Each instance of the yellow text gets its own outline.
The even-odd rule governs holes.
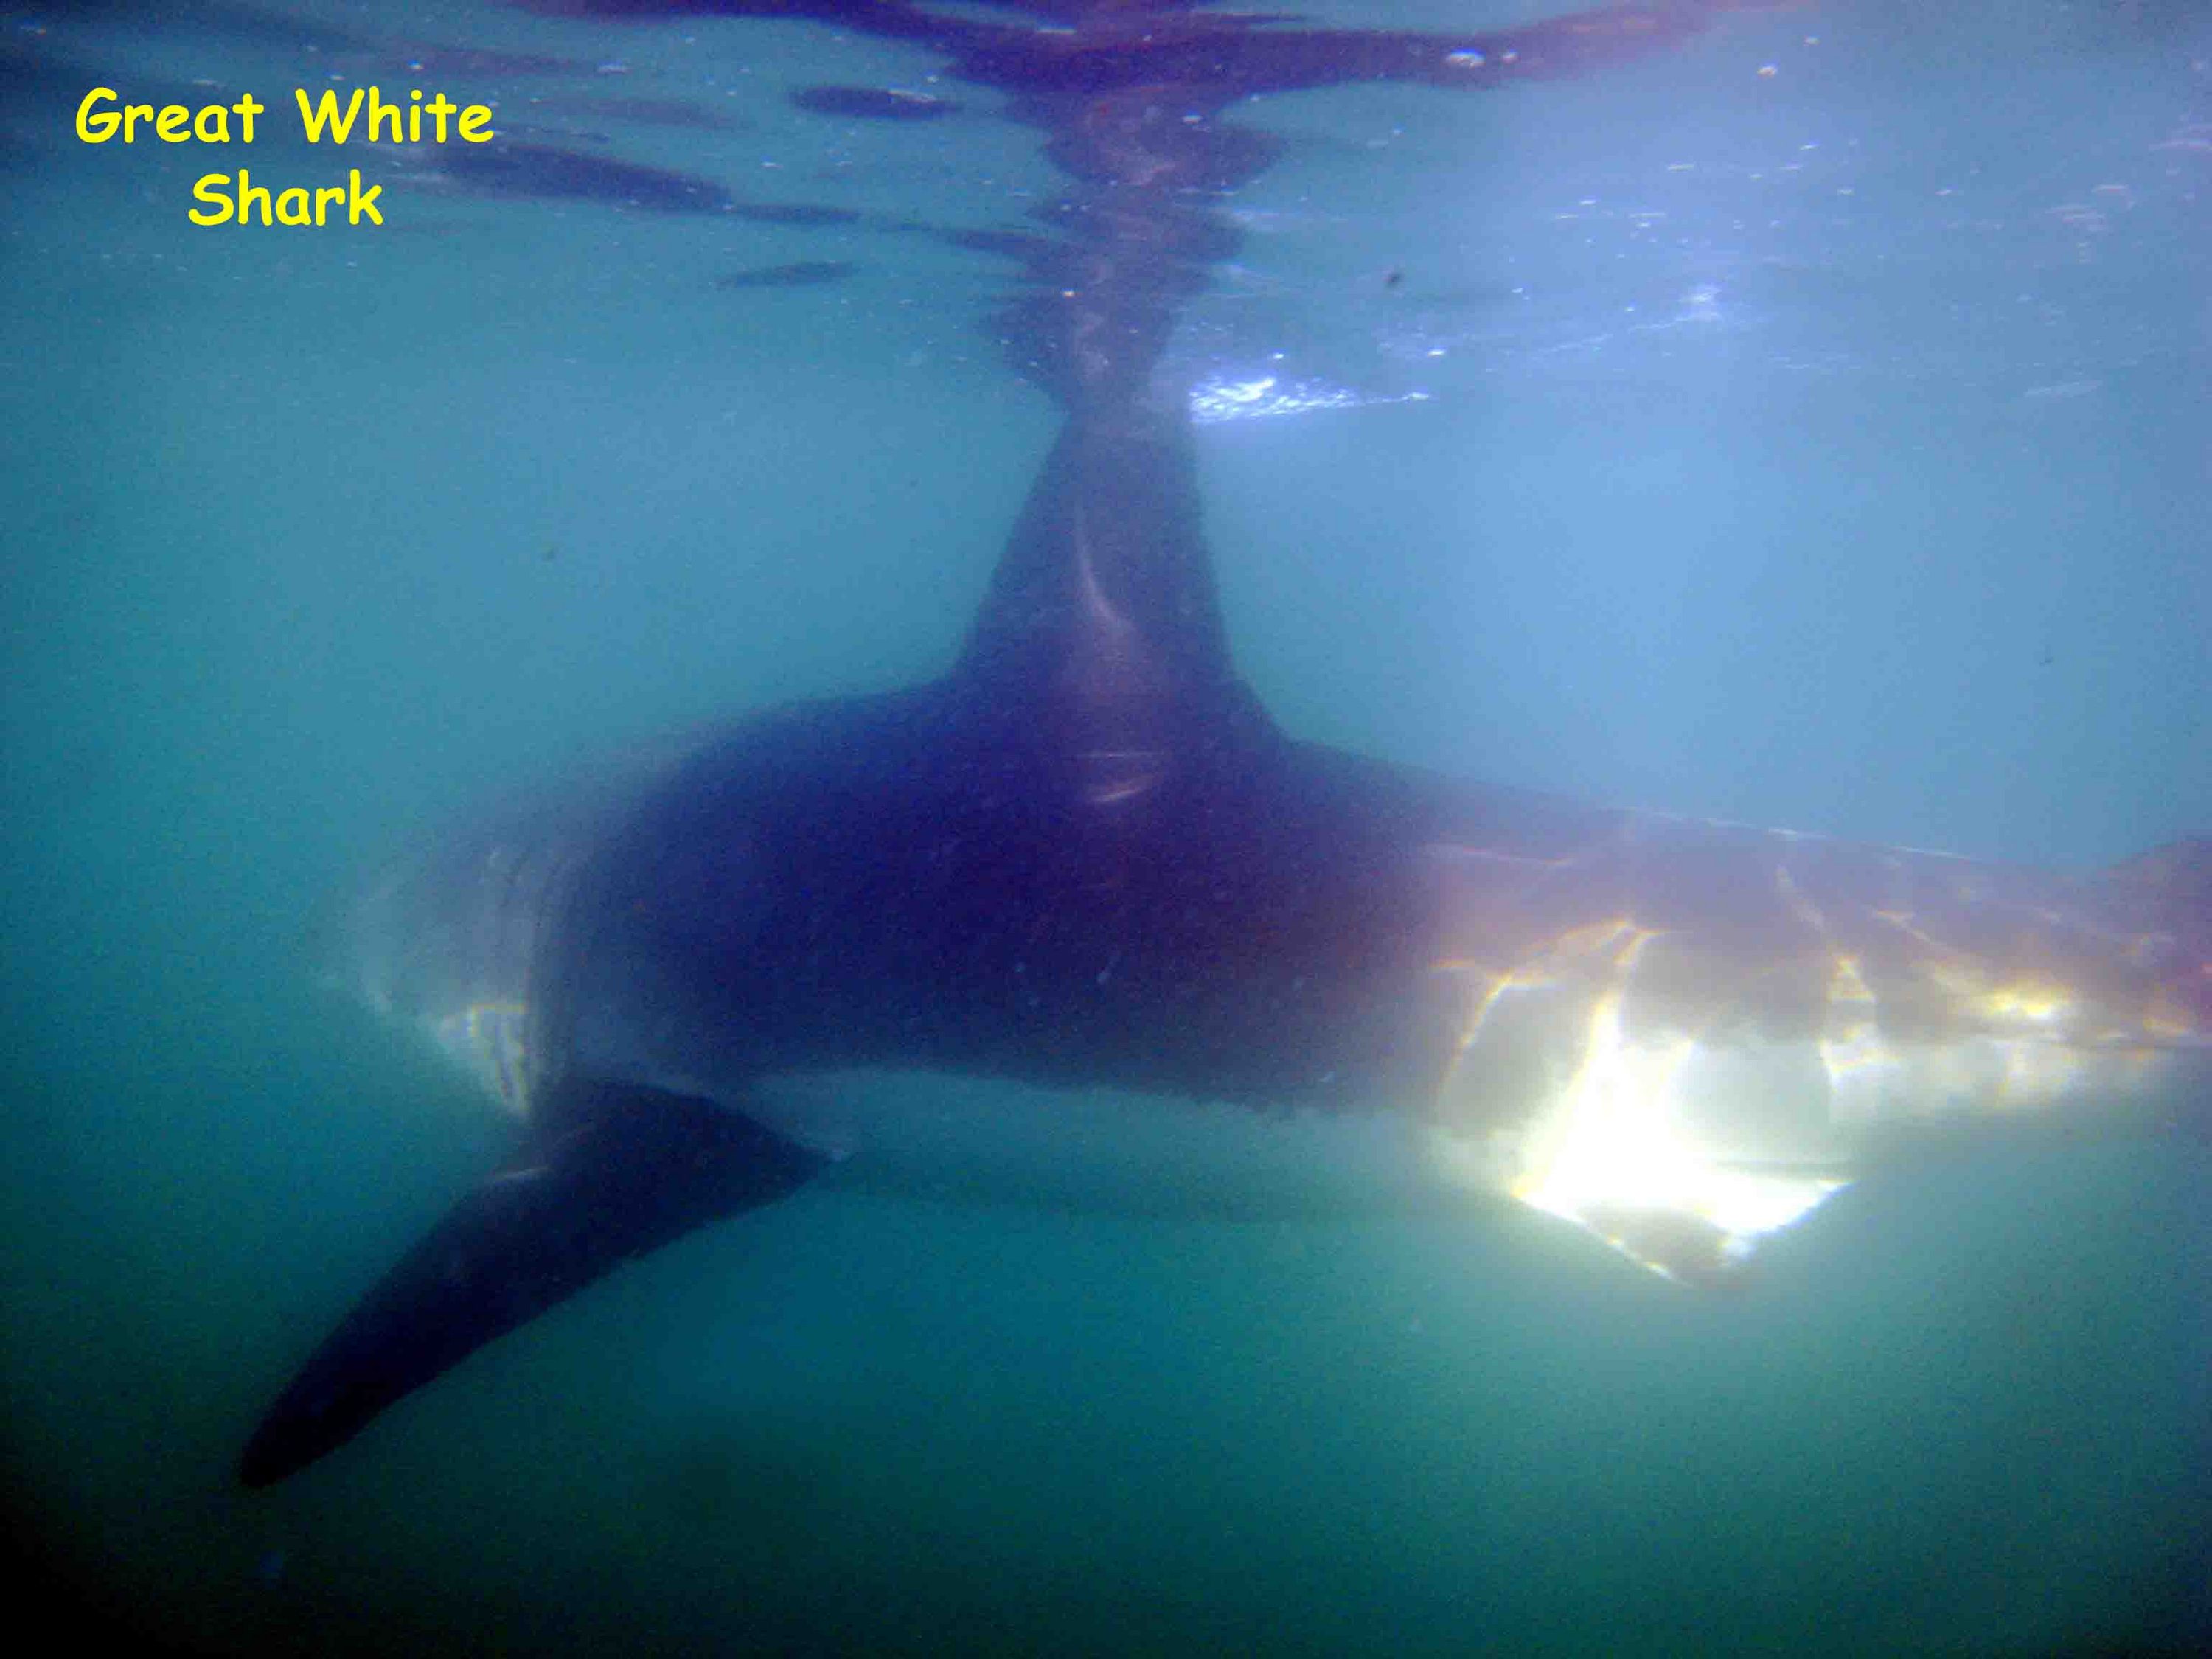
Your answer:
[[[373,86],[363,91],[356,88],[342,106],[335,91],[325,90],[312,103],[304,88],[295,91],[308,142],[345,143],[364,112],[363,101],[366,95],[366,137],[370,143],[419,143],[425,141],[423,117],[431,117],[430,142],[448,142],[447,118],[458,114],[457,132],[465,142],[486,143],[496,136],[489,128],[492,112],[487,105],[457,106],[441,91],[425,104],[420,89],[411,90],[408,105],[386,101],[378,88]]]
[[[379,227],[384,222],[376,202],[383,185],[362,189],[360,170],[350,170],[349,187],[328,186],[312,191],[295,186],[273,193],[268,187],[252,184],[249,170],[240,168],[234,192],[231,174],[222,173],[205,174],[195,183],[193,196],[206,207],[187,210],[193,224],[213,227],[235,222],[243,227],[258,214],[261,225],[307,226],[325,224],[327,210],[343,204],[350,224],[360,225],[365,218]]]
[[[227,143],[231,141],[228,116],[234,112],[239,118],[239,142],[251,143],[254,140],[253,120],[266,109],[248,93],[231,105],[209,104],[195,112],[185,106],[138,104],[106,107],[118,102],[118,94],[112,88],[96,87],[88,93],[78,106],[76,121],[76,136],[88,143],[102,143],[120,134],[125,144],[135,143],[137,128],[142,122],[153,127],[156,137],[167,143],[198,142]]]

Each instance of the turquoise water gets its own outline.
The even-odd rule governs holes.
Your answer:
[[[908,683],[949,660],[1053,422],[970,329],[1000,273],[882,222],[1008,224],[1055,186],[1024,137],[974,112],[920,133],[813,125],[780,100],[786,82],[912,80],[915,59],[775,27],[612,31],[466,7],[414,15],[401,35],[555,52],[623,73],[441,78],[458,93],[581,100],[542,119],[769,200],[835,202],[875,217],[827,231],[393,189],[385,231],[204,231],[182,218],[198,155],[78,146],[66,113],[83,72],[288,94],[331,59],[315,27],[380,27],[336,8],[249,36],[211,9],[156,30],[118,12],[10,12],[0,234],[0,1447],[12,1522],[64,1595],[173,1646],[216,1651],[2008,1652],[2186,1645],[2206,1631],[2212,1159],[2201,1139],[2132,1133],[2007,1144],[1869,1181],[1778,1246],[1741,1297],[1692,1299],[1522,1215],[1294,1214],[1233,1224],[815,1194],[686,1240],[495,1346],[296,1483],[246,1495],[230,1479],[240,1441],[308,1342],[504,1145],[501,1124],[424,1054],[307,983],[307,918],[346,875],[441,813],[651,734],[784,698]],[[1270,102],[1291,155],[1239,199],[1250,234],[1178,351],[1189,374],[1308,375],[1371,402],[1203,429],[1208,517],[1239,662],[1286,726],[1379,754],[1610,801],[2087,869],[2212,825],[2212,562],[2205,557],[2205,26],[2186,8],[1989,7],[1942,21],[1840,6],[1744,19],[1684,54],[1614,77],[1466,102],[1379,89]],[[614,94],[712,101],[724,128],[627,127],[589,112]],[[855,262],[844,284],[735,291],[719,277],[807,258]],[[270,173],[321,179],[329,160],[271,144]]]

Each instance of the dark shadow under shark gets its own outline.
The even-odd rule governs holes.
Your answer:
[[[1297,740],[1280,731],[1237,676],[1216,598],[1182,399],[1153,383],[1176,311],[1233,242],[1210,204],[1267,164],[1268,144],[1215,118],[1245,92],[1343,78],[1440,79],[1520,63],[1564,74],[1677,38],[1700,8],[1620,8],[1474,40],[1313,34],[1182,12],[1035,8],[1054,28],[938,20],[914,7],[820,1],[700,9],[828,19],[945,52],[967,78],[1010,92],[1073,184],[1039,234],[1005,239],[1029,279],[992,325],[1018,369],[1059,401],[1066,420],[1013,529],[959,662],[926,686],[777,709],[440,842],[356,896],[336,927],[346,976],[384,1012],[422,1023],[520,1116],[520,1149],[395,1266],[315,1352],[252,1435],[240,1467],[247,1485],[276,1482],[343,1443],[394,1401],[634,1256],[793,1192],[859,1145],[766,1086],[781,1075],[872,1066],[939,1071],[1334,1117],[1386,1112],[1420,1127],[1445,1182],[1511,1196],[1578,1224],[1673,1278],[1707,1282],[1847,1181],[1871,1133],[1930,1110],[1984,1111],[2193,1087],[2212,1048],[2212,847],[2196,842],[2088,879],[1602,808],[1455,781]]]

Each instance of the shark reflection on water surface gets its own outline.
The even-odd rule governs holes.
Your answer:
[[[1272,141],[1220,118],[1249,94],[1366,81],[1475,88],[1586,72],[1673,45],[1730,6],[1616,7],[1479,36],[1305,28],[1181,8],[1007,0],[1001,21],[888,0],[727,0],[690,6],[591,0],[572,12],[810,19],[933,52],[958,80],[1000,92],[1070,183],[1031,231],[953,237],[1014,259],[1024,277],[989,327],[1014,368],[1065,415],[955,667],[919,688],[773,709],[445,835],[342,904],[330,928],[332,971],[383,1013],[418,1024],[515,1114],[520,1148],[373,1288],[279,1397],[244,1453],[248,1483],[276,1481],[346,1441],[391,1403],[622,1263],[705,1224],[768,1204],[825,1173],[903,1168],[924,1186],[1027,1147],[1036,1170],[1112,1161],[1115,1138],[1226,1106],[1258,1137],[1291,1136],[1322,1170],[1384,1122],[1436,1188],[1518,1199],[1679,1281],[1711,1285],[1850,1180],[1888,1134],[1925,1121],[2182,1101],[2212,1072],[2212,843],[2183,843],[2087,878],[1597,806],[1453,781],[1302,741],[1279,728],[1234,671],[1202,530],[1186,397],[1157,373],[1179,309],[1238,245],[1221,201],[1273,160]],[[848,1075],[872,1069],[949,1073],[1055,1090],[955,1110]],[[628,173],[544,164],[494,169],[501,191],[614,189],[650,203]],[[909,99],[820,91],[811,105],[850,118],[916,118]]]

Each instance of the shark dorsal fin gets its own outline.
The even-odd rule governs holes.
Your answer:
[[[1080,414],[1069,418],[1027,498],[989,586],[956,672],[1014,696],[1085,707],[1200,706],[1235,684],[1200,512],[1190,432],[1179,416],[1132,411],[1125,407],[1109,417]]]

